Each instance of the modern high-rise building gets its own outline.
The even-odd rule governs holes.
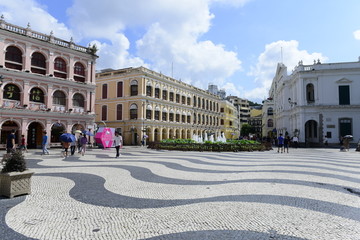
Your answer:
[[[25,136],[29,148],[37,148],[41,146],[43,132],[46,131],[49,138],[50,145],[60,145],[59,135],[65,132],[71,132],[75,130],[93,130],[94,125],[95,83],[95,62],[97,58],[95,47],[89,48],[77,45],[72,40],[68,41],[57,38],[51,33],[47,35],[34,31],[30,27],[24,28],[8,23],[1,16],[0,23],[0,68],[0,140],[0,145],[4,147],[7,136],[12,129],[16,129],[16,142],[19,142],[21,135]]]

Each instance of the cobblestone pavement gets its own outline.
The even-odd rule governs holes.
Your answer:
[[[340,152],[336,149],[290,149],[290,153],[279,154],[275,151],[261,152],[240,152],[234,153],[158,151],[137,147],[125,147],[120,158],[114,158],[115,150],[90,149],[85,156],[78,155],[64,159],[60,156],[60,149],[52,149],[50,155],[41,156],[39,150],[26,153],[29,168],[35,171],[32,180],[32,194],[11,199],[0,197],[0,240],[40,239],[149,239],[153,240],[168,239],[200,240],[205,239],[229,239],[264,240],[284,239],[295,240],[305,239],[324,240],[360,240],[360,153],[353,150],[349,152]]]

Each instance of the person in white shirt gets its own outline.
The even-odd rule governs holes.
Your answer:
[[[123,141],[121,134],[117,132],[115,132],[114,143],[116,150],[116,157],[117,159],[120,155],[120,149],[122,145]]]
[[[298,141],[299,141],[297,136],[294,136],[292,139],[292,141],[295,149],[296,148],[298,147]]]

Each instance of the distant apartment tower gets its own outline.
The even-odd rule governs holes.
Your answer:
[[[250,118],[250,108],[249,103],[247,99],[243,99],[236,96],[229,96],[225,98],[227,99],[226,100],[230,101],[236,108],[238,112],[238,120],[239,125],[238,127],[240,131],[242,125],[246,123],[248,123],[248,119]]]
[[[223,89],[221,89],[219,90],[217,85],[211,84],[211,82],[208,86],[208,92],[212,93],[213,94],[218,95],[221,99],[225,99],[226,97],[226,91]]]

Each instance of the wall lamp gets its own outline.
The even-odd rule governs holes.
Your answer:
[[[293,99],[289,98],[288,97],[288,101],[292,108],[293,105],[297,105],[297,102],[292,102],[291,100]]]

